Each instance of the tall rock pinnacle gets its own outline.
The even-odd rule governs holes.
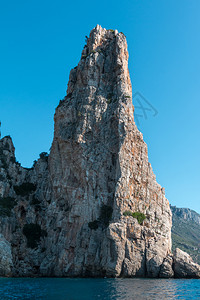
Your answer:
[[[0,242],[0,252],[8,254],[6,267],[1,275],[10,274],[17,276],[88,276],[131,277],[136,276],[149,277],[200,276],[200,266],[190,262],[190,257],[177,250],[174,258],[171,252],[171,232],[172,218],[169,203],[165,197],[164,190],[157,182],[148,159],[147,148],[142,136],[134,122],[132,98],[132,90],[128,68],[128,60],[127,43],[124,34],[114,30],[107,30],[97,25],[91,32],[83,51],[78,66],[71,70],[66,96],[56,108],[55,116],[54,137],[49,157],[44,153],[40,153],[40,158],[31,169],[24,169],[15,160],[10,150],[11,140],[0,142],[0,163],[1,169],[0,191],[1,195],[0,202],[0,232],[2,236]],[[184,269],[185,256],[187,260],[187,270]],[[4,204],[9,202],[9,208]]]
[[[112,276],[122,275],[127,276],[158,276],[164,259],[170,252],[171,246],[171,211],[162,189],[157,183],[148,160],[146,145],[134,122],[132,99],[132,91],[128,68],[128,60],[127,43],[124,34],[116,31],[104,29],[98,25],[91,32],[83,51],[81,59],[77,67],[71,71],[65,100],[57,108],[55,116],[55,128],[54,139],[50,156],[50,171],[55,199],[63,199],[71,207],[66,219],[68,230],[66,237],[70,255],[70,261],[66,261],[70,274],[104,274]],[[142,213],[147,217],[141,226],[137,220],[123,215],[126,211]],[[105,226],[101,220],[102,210],[112,211],[109,226]],[[96,230],[89,228],[88,223],[94,226]],[[72,241],[68,238],[73,236]]]

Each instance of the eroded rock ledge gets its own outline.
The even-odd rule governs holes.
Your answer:
[[[31,169],[22,168],[15,160],[14,147],[10,136],[0,140],[0,231],[1,235],[0,250],[3,258],[0,262],[1,276],[84,276],[131,277],[135,276],[146,277],[199,277],[199,266],[191,262],[187,254],[177,250],[174,257],[171,253],[171,232],[172,218],[169,203],[165,196],[164,189],[156,182],[156,178],[148,161],[147,147],[134,122],[132,99],[132,89],[129,74],[127,44],[124,34],[117,31],[107,30],[97,25],[91,32],[82,53],[81,59],[77,67],[71,70],[66,97],[60,103],[56,110],[55,117],[54,137],[49,158],[44,152]]]

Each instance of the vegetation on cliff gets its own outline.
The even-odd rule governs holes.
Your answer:
[[[27,247],[28,247],[33,249],[37,247],[40,241],[41,237],[43,237],[47,236],[47,232],[44,230],[42,230],[40,225],[38,224],[31,223],[29,224],[25,224],[23,228],[23,234],[26,236],[27,240]]]
[[[132,217],[137,219],[138,223],[141,225],[146,218],[146,217],[143,213],[139,212],[136,212],[126,211],[122,214],[125,216],[132,216]]]

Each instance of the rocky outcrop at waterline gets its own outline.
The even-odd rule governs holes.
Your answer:
[[[71,70],[66,97],[58,105],[55,115],[54,138],[49,156],[43,152],[30,170],[23,168],[15,161],[14,148],[10,137],[3,138],[0,142],[0,209],[1,213],[0,224],[0,231],[10,249],[11,259],[7,259],[9,267],[7,274],[13,276],[84,276],[131,277],[135,276],[146,277],[174,277],[174,258],[171,253],[171,236],[172,216],[169,203],[165,196],[164,190],[157,182],[148,159],[147,148],[142,135],[136,127],[133,115],[132,90],[128,68],[128,60],[127,43],[124,34],[117,31],[107,30],[97,25],[91,32],[82,53],[81,59],[77,67]]]
[[[177,248],[176,249],[174,255],[174,267],[175,277],[180,278],[200,278],[200,267],[198,264],[194,263],[191,257],[185,252]]]

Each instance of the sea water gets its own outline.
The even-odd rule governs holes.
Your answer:
[[[0,299],[24,299],[71,300],[109,300],[113,299],[128,300],[135,299],[137,300],[144,299],[200,299],[200,280],[190,279],[192,280],[186,279],[185,280],[179,279],[79,279],[57,278],[0,278]]]

